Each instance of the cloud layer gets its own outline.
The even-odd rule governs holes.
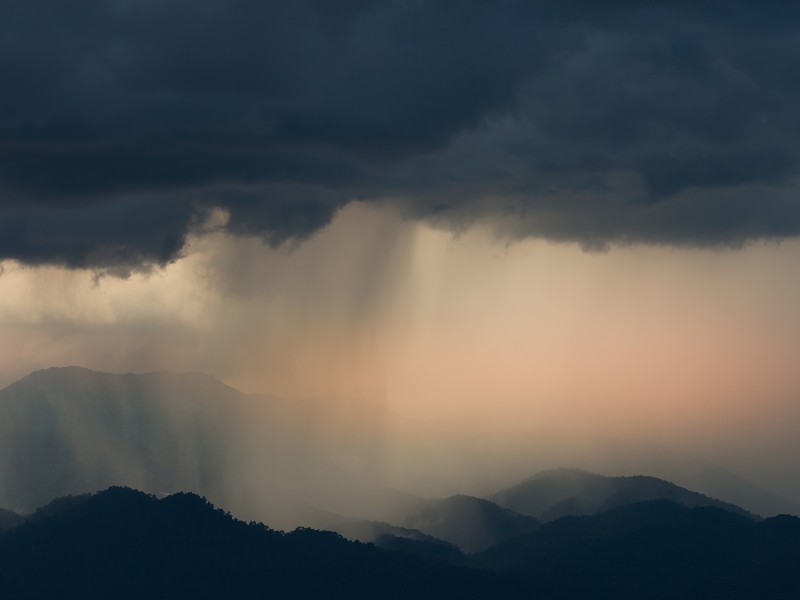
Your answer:
[[[0,256],[25,262],[126,271],[179,258],[187,237],[214,207],[226,210],[230,232],[259,236],[273,244],[309,236],[328,224],[338,209],[356,199],[397,203],[407,215],[456,228],[487,220],[505,235],[577,242],[588,247],[635,242],[682,245],[736,245],[755,238],[782,238],[800,233],[798,190],[799,128],[800,10],[789,3],[711,2],[565,2],[325,1],[89,0],[7,0],[0,9],[0,75],[5,84],[0,106]]]

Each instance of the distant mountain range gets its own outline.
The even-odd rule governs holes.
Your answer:
[[[474,557],[476,563],[503,573],[516,575],[526,580],[540,598],[636,598],[731,599],[800,598],[800,518],[785,516],[774,517],[758,522],[741,515],[714,507],[688,508],[666,499],[625,505],[590,516],[561,518],[544,525],[536,532],[515,538]]]
[[[256,523],[246,524],[217,509],[197,495],[181,493],[161,499],[125,488],[114,488],[91,495],[58,499],[37,511],[20,524],[0,534],[0,587],[6,597],[47,598],[371,598],[472,598],[609,599],[626,598],[693,599],[769,599],[800,598],[800,518],[784,516],[758,521],[715,507],[688,508],[667,500],[633,503],[590,516],[563,517],[467,558],[441,542],[384,536],[378,546],[347,541],[336,534],[302,528],[286,535]],[[483,506],[457,497],[437,506],[437,511],[451,505]]]
[[[637,502],[665,499],[689,508],[702,507],[715,507],[752,518],[756,516],[735,505],[711,498],[657,478],[644,476],[618,477],[608,477],[574,469],[556,469],[542,472],[518,484],[491,495],[489,499],[501,506],[525,515],[533,516],[543,521],[549,521],[568,515],[589,515]]]
[[[34,373],[0,391],[0,505],[27,512],[57,496],[95,491],[114,485],[129,485],[155,493],[195,489],[222,502],[234,476],[226,467],[240,457],[245,449],[235,442],[244,425],[243,399],[237,391],[204,374],[151,373],[139,375],[98,373],[79,368],[54,368]]]
[[[127,486],[160,496],[179,491],[197,492],[240,517],[288,530],[300,525],[339,532],[348,538],[446,559],[464,565],[464,554],[472,555],[541,529],[541,524],[569,515],[591,515],[643,501],[668,500],[686,508],[713,507],[754,520],[759,518],[736,506],[652,477],[610,477],[568,469],[546,471],[484,498],[458,495],[442,499],[427,499],[373,483],[370,477],[344,467],[346,457],[365,457],[376,444],[370,427],[346,428],[349,418],[381,420],[378,414],[363,415],[344,406],[318,401],[296,404],[265,396],[246,395],[202,373],[107,374],[73,367],[40,370],[0,391],[0,505],[15,512],[0,512],[0,531],[18,524],[23,515],[59,496],[82,494],[115,486]]]
[[[0,588],[7,597],[104,597],[457,598],[742,598],[800,598],[800,518],[784,516],[763,520],[739,507],[653,477],[610,477],[569,469],[545,471],[484,498],[461,495],[431,500],[379,485],[346,463],[364,465],[376,443],[371,428],[347,428],[351,418],[381,419],[323,402],[293,404],[269,397],[245,395],[206,375],[164,373],[113,375],[72,367],[39,371],[0,391],[0,505],[12,510],[0,510]],[[240,522],[188,491],[198,492],[252,523]],[[266,520],[276,528],[315,527],[283,533],[255,522]]]
[[[531,516],[525,516],[503,508],[487,500],[463,495],[457,495],[441,500],[435,501],[421,511],[406,518],[404,525],[454,544],[466,553],[474,553],[496,545],[506,540],[538,529],[540,522]]]
[[[34,514],[23,524],[0,535],[0,589],[5,598],[321,598],[405,599],[410,598],[523,598],[522,587],[514,581],[492,573],[458,568],[440,561],[427,561],[407,553],[385,552],[374,546],[348,541],[336,534],[302,528],[286,535],[259,524],[239,522],[196,495],[181,493],[161,499],[128,489],[114,488],[94,495],[57,501]]]
[[[266,396],[244,394],[203,373],[172,373],[120,374],[100,373],[77,367],[42,369],[0,391],[0,506],[27,513],[57,496],[90,492],[121,484],[159,495],[177,491],[194,491],[246,518],[264,520],[287,529],[318,518],[320,510],[376,520],[402,517],[423,504],[414,495],[374,484],[368,474],[345,468],[340,464],[370,456],[376,433],[372,427],[345,427],[344,422],[364,417],[340,403],[309,400],[305,403],[292,403]]]

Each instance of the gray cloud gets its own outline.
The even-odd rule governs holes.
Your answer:
[[[257,235],[274,244],[311,235],[352,199],[400,201],[408,214],[458,228],[480,219],[493,221],[504,234],[578,242],[589,248],[628,242],[700,245],[740,244],[754,238],[780,238],[800,233],[797,187],[800,84],[795,76],[800,62],[799,10],[788,3],[706,2],[541,2],[355,1],[331,3],[313,0],[287,2],[152,0],[99,1],[9,0],[0,9],[0,73],[5,87],[0,103],[0,258],[125,271],[178,258],[187,235],[211,206],[227,209],[232,232]]]

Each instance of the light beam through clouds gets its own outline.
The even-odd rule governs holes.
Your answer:
[[[0,283],[0,385],[41,367],[76,364],[105,371],[204,370],[241,389],[290,397],[341,397],[385,406],[401,421],[413,420],[440,434],[439,457],[429,455],[410,465],[387,432],[384,477],[424,493],[480,484],[480,477],[510,478],[536,467],[599,464],[596,442],[655,443],[702,455],[784,493],[800,496],[790,476],[799,466],[795,432],[800,421],[800,317],[799,242],[752,244],[739,251],[679,250],[657,247],[616,248],[604,253],[585,253],[579,247],[528,240],[505,246],[489,226],[456,235],[402,219],[396,211],[375,204],[353,204],[344,209],[327,229],[294,249],[272,249],[255,238],[235,237],[217,229],[190,238],[185,258],[154,272],[120,279],[53,267],[28,268],[6,261]],[[433,482],[431,473],[441,464],[450,464],[450,479]],[[482,456],[470,451],[465,430],[481,437]]]

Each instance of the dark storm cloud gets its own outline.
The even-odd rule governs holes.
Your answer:
[[[185,243],[186,234],[196,218],[197,207],[190,202],[138,198],[105,200],[94,203],[71,201],[48,204],[3,205],[0,221],[0,256],[12,257],[29,264],[56,263],[71,267],[89,267],[102,268],[113,274],[126,276],[132,269],[155,263],[165,263],[177,257]]]
[[[800,83],[800,20],[791,3],[652,2],[394,1],[116,0],[6,0],[0,10],[0,255],[28,262],[121,269],[168,261],[179,256],[187,235],[211,206],[227,209],[231,232],[260,235],[271,243],[308,236],[328,223],[338,208],[354,199],[401,201],[407,213],[457,227],[479,219],[498,220],[510,235],[577,241],[593,248],[616,242],[710,245],[740,243],[752,238],[793,236],[800,232],[797,190]]]

